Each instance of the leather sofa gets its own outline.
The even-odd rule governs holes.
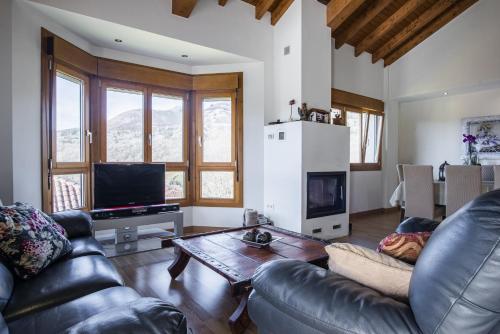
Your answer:
[[[0,334],[61,333],[186,333],[186,317],[172,305],[158,299],[141,297],[136,291],[123,285],[123,280],[111,262],[104,255],[103,247],[92,236],[92,220],[88,214],[78,211],[67,211],[51,215],[55,220],[65,228],[73,247],[72,253],[48,267],[37,276],[29,280],[22,280],[15,277],[4,264],[0,263]]]
[[[285,333],[289,334],[322,333],[399,333],[444,333],[455,334],[460,333],[475,334],[500,333],[500,189],[479,197],[439,224],[428,241],[415,266],[410,285],[408,304],[389,298],[376,291],[335,273],[310,264],[291,260],[282,260],[266,263],[257,270],[252,281],[253,290],[248,301],[249,314],[261,333]],[[409,229],[407,222],[405,229]]]

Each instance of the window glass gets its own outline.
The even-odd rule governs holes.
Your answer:
[[[183,199],[186,197],[185,190],[185,171],[167,171],[165,175],[165,179],[166,191],[165,195],[166,199]]]
[[[56,143],[56,162],[81,162],[85,160],[84,147],[84,114],[83,91],[84,85],[83,81],[72,77],[58,71],[56,77],[56,117],[55,121]]]
[[[113,88],[106,89],[106,105],[107,135],[106,139],[107,145],[107,162],[144,162],[144,97],[142,92],[132,91]]]
[[[84,182],[84,174],[65,174],[63,175],[54,175],[53,178],[52,190],[53,200],[53,212],[82,208],[85,206],[83,188]]]
[[[205,199],[234,199],[234,172],[230,171],[201,171],[201,197]]]
[[[152,162],[181,162],[184,160],[183,155],[184,130],[183,109],[183,98],[179,97],[165,96],[153,94],[152,99]]]
[[[369,117],[369,123],[367,131],[366,151],[365,156],[365,163],[377,163],[379,154],[379,147],[382,125],[382,116],[378,115],[370,114]]]
[[[222,98],[204,98],[202,104],[202,123],[203,129],[202,148],[203,162],[232,162],[232,107],[231,98],[227,97]]]
[[[361,146],[362,142],[361,141],[362,137],[361,120],[361,113],[346,111],[346,124],[350,129],[350,163],[361,163]]]

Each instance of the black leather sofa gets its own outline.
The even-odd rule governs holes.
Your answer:
[[[172,305],[158,299],[141,297],[135,290],[123,286],[123,280],[111,262],[105,257],[102,247],[92,236],[92,221],[88,214],[78,211],[66,211],[51,216],[65,228],[73,247],[71,254],[51,265],[31,280],[19,280],[0,262],[0,308],[2,315],[0,319],[0,334],[62,333],[186,333],[186,320],[184,315]]]
[[[415,266],[410,285],[408,304],[387,297],[378,292],[332,272],[303,262],[280,260],[268,263],[259,268],[252,279],[253,289],[248,302],[249,314],[261,334],[278,333],[296,334],[317,333],[347,333],[351,334],[366,333],[424,333],[475,334],[500,333],[500,189],[481,196],[439,224],[426,245]],[[406,223],[405,230],[411,230]]]

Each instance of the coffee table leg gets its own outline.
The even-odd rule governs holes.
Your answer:
[[[169,267],[168,270],[172,279],[176,279],[182,272],[185,268],[189,262],[190,256],[183,251],[183,250],[176,247],[176,254],[177,254],[176,258]]]
[[[242,295],[238,306],[230,317],[228,322],[231,330],[231,333],[235,334],[239,334],[244,332],[249,325],[250,321],[247,310],[247,306],[248,298],[250,293],[250,289]]]

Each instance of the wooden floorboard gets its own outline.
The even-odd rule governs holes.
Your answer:
[[[156,297],[170,302],[183,311],[188,320],[188,326],[194,334],[221,334],[230,333],[227,321],[229,317],[238,305],[237,301],[231,296],[228,282],[216,273],[195,261],[191,260],[182,274],[174,282],[170,278],[167,269],[174,257],[174,252],[172,248],[158,250],[111,258],[124,278],[126,285],[132,287],[144,296]],[[375,249],[381,239],[394,231],[399,222],[399,212],[390,212],[388,213],[375,213],[364,216],[360,216],[350,219],[353,226],[352,235],[337,240],[341,242],[349,242],[370,248]],[[189,227],[184,230],[186,234],[206,232],[216,230],[221,228]],[[252,324],[245,333],[257,333],[256,327]]]

